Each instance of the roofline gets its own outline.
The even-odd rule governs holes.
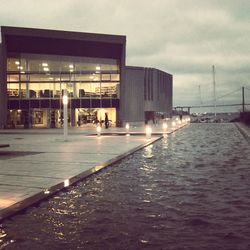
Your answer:
[[[107,42],[118,43],[123,43],[123,45],[126,41],[126,36],[122,35],[115,35],[96,33],[90,33],[71,31],[53,30],[47,29],[18,27],[8,26],[0,26],[1,33],[4,35],[28,36],[35,37],[43,37],[50,38],[65,39],[74,40]]]
[[[139,70],[144,70],[145,68],[146,67],[138,66],[126,66],[126,69],[130,69]]]
[[[155,68],[149,67],[135,66],[126,66],[126,69],[142,70],[149,69],[159,71],[163,73],[168,75],[173,76],[173,75],[165,71]]]

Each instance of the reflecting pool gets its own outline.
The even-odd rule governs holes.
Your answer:
[[[210,250],[215,249],[250,250],[250,145],[244,138],[233,124],[191,124],[185,128],[131,155],[125,159],[73,186],[49,199],[5,221],[0,227],[0,249],[168,249],[172,250],[189,249]]]

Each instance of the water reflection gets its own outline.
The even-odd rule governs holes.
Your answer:
[[[154,156],[153,153],[153,144],[150,145],[143,149],[144,150],[143,154],[143,158],[144,157],[148,159],[152,158]]]
[[[191,125],[132,155],[111,167],[83,181],[34,208],[9,220],[5,221],[0,232],[0,249],[12,241],[10,249],[40,249],[42,244],[43,249],[74,249],[177,249],[207,250],[216,249],[250,249],[250,188],[249,184],[250,174],[249,162],[250,158],[250,146],[238,131],[233,124],[191,124]]]

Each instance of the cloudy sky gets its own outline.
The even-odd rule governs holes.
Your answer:
[[[194,105],[208,102],[213,99],[213,84],[212,65],[215,65],[216,94],[219,98],[218,103],[228,103],[241,102],[241,96],[240,87],[246,86],[246,98],[250,101],[250,0],[132,0],[45,0],[41,1],[29,0],[0,0],[0,25],[53,29],[88,32],[127,35],[127,65],[154,67],[173,74],[174,78],[174,105]]]

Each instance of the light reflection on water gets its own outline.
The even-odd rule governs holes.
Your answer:
[[[250,158],[250,146],[237,130],[233,124],[191,124],[191,125],[134,154],[80,183],[76,186],[68,188],[68,192],[63,192],[33,208],[4,222],[0,229],[0,248],[6,244],[6,249],[75,249],[79,247],[86,249],[209,249],[250,249],[250,170],[249,166]]]
[[[144,153],[143,151],[143,157],[150,159],[151,158],[154,156],[153,153],[153,144],[150,145],[143,149]]]

